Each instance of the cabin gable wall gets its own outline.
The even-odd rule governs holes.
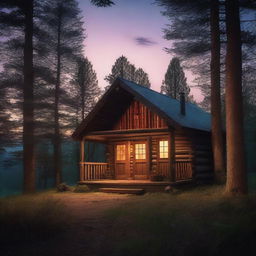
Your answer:
[[[117,130],[138,129],[148,129],[153,128],[151,129],[162,128],[166,128],[168,127],[165,120],[157,115],[157,114],[152,112],[150,109],[140,102],[136,100],[133,100],[130,105],[115,124],[113,128],[113,130]]]

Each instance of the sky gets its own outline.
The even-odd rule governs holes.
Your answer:
[[[85,50],[85,55],[92,63],[97,75],[100,87],[104,87],[108,84],[103,78],[111,72],[112,66],[117,58],[123,55],[128,58],[129,62],[133,64],[138,68],[140,67],[149,74],[152,90],[160,91],[161,84],[172,56],[163,50],[166,47],[170,47],[171,43],[163,38],[163,29],[168,23],[168,19],[161,14],[161,7],[154,4],[154,0],[115,0],[116,5],[106,8],[101,8],[93,6],[89,0],[79,0],[79,4],[82,11],[84,26],[86,31]],[[193,88],[192,92],[197,100],[201,100],[199,91]],[[186,72],[189,84],[190,84],[193,77]]]

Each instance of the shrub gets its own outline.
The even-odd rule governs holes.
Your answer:
[[[62,192],[71,191],[71,188],[67,185],[64,183],[62,183],[58,185],[57,188],[56,188],[58,192]]]
[[[86,185],[77,185],[77,187],[76,185],[73,191],[73,192],[78,193],[85,193],[90,191],[89,187]]]

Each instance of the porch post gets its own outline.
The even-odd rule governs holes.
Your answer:
[[[152,176],[151,170],[152,172],[151,168],[152,170],[152,145],[151,138],[149,135],[147,138],[147,143],[148,147],[147,152],[148,156],[147,157],[148,161],[147,166],[148,164],[148,171],[149,177],[147,178],[151,179],[151,174]]]
[[[80,181],[84,181],[85,180],[84,165],[84,138],[82,138],[82,140],[80,142]]]
[[[169,175],[171,183],[176,181],[176,176],[175,159],[175,133],[173,129],[170,130],[169,141],[169,156],[170,162]]]

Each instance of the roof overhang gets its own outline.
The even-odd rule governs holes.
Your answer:
[[[99,119],[98,124],[95,120],[96,118],[101,119],[104,124],[104,117],[106,122],[116,119],[127,106],[130,100],[135,98],[136,99],[141,102],[146,106],[153,112],[157,114],[166,121],[168,125],[177,128],[181,128],[181,126],[162,111],[155,105],[151,103],[148,99],[144,97],[136,91],[134,90],[123,82],[122,79],[117,78],[111,86],[105,93],[98,102],[93,109],[74,131],[71,137],[76,140],[81,140],[87,133],[100,130],[104,130],[100,126],[99,129],[93,129],[93,127],[102,125]],[[104,108],[107,105],[111,105],[111,98],[114,94],[117,98],[120,89],[120,95],[126,92],[126,95],[122,96],[123,97],[118,104],[118,99],[117,101],[118,107],[112,112],[111,116],[105,117],[103,116]],[[95,125],[90,125],[93,121]],[[102,113],[102,115],[100,118],[100,113]],[[130,95],[130,99],[129,98]]]

